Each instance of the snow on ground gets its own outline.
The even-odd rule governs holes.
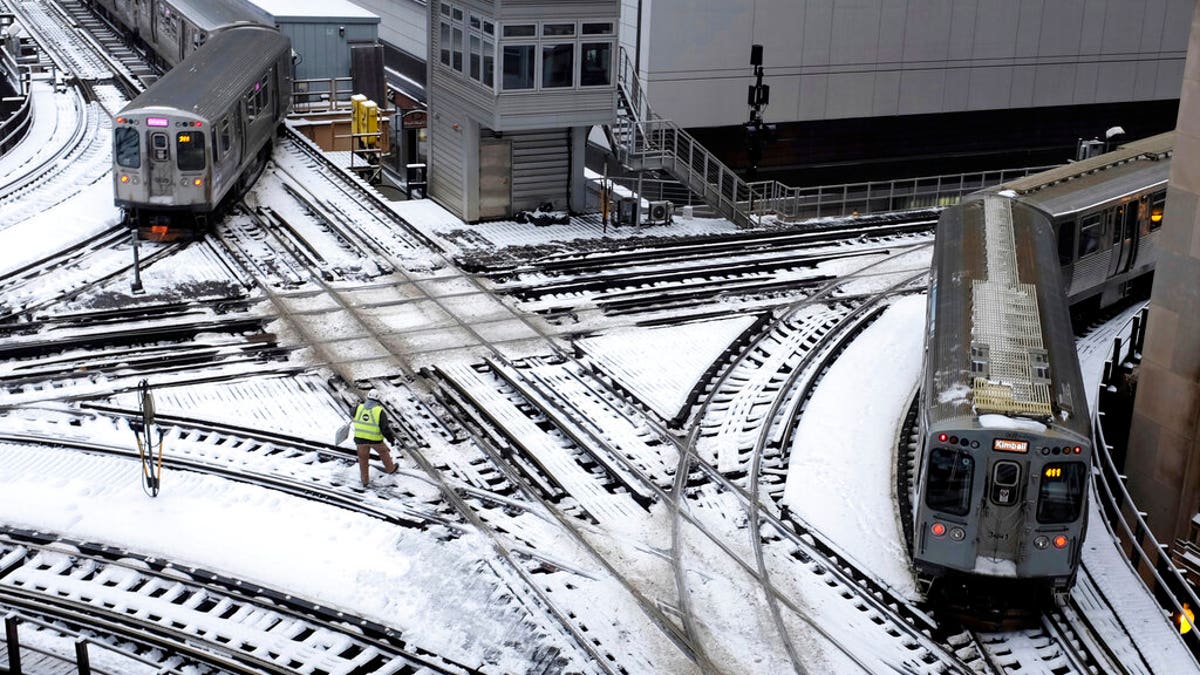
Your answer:
[[[737,228],[728,220],[717,218],[684,218],[677,215],[671,224],[639,227],[609,225],[605,228],[598,214],[574,216],[568,224],[539,227],[509,220],[491,221],[468,225],[430,199],[388,202],[389,207],[411,224],[419,229],[453,255],[474,251],[489,251],[509,246],[545,246],[556,243],[563,244],[581,240],[600,239],[617,240],[653,237],[668,237],[710,235],[736,232]]]
[[[917,597],[895,501],[896,435],[920,376],[924,333],[925,296],[907,296],[895,302],[845,350],[819,383],[796,430],[792,445],[785,500],[793,512],[843,549],[862,569],[869,570],[904,596]]]
[[[12,226],[0,231],[0,251],[12,253],[0,256],[0,274],[10,273],[31,261],[46,257],[74,244],[92,237],[120,224],[121,214],[113,204],[113,188],[110,181],[99,180],[82,188],[72,197],[47,210],[38,213]]]
[[[603,371],[611,375],[618,383],[664,419],[671,419],[679,412],[697,381],[734,339],[753,323],[753,316],[740,316],[685,325],[648,328],[619,328],[598,336],[580,339],[575,343],[594,359]]]
[[[172,471],[165,475],[163,491],[157,499],[147,499],[137,479],[138,464],[132,460],[97,457],[67,450],[2,443],[0,449],[0,492],[3,496],[3,521],[14,526],[65,533],[79,539],[110,542],[148,554],[210,569],[233,571],[236,576],[341,608],[398,628],[413,643],[461,662],[475,663],[486,653],[500,672],[519,672],[529,664],[521,644],[506,640],[515,608],[478,604],[487,594],[461,592],[476,583],[489,547],[477,534],[467,533],[451,541],[438,541],[427,534],[395,527],[380,520],[272,491],[186,471]],[[44,470],[47,463],[74,466],[70,476]],[[88,480],[87,475],[110,477],[107,481]],[[445,578],[458,581],[447,588]]]
[[[1112,605],[1122,625],[1116,628],[1131,634],[1109,637],[1109,645],[1120,655],[1122,648],[1137,650],[1154,673],[1188,672],[1187,665],[1194,665],[1195,661],[1183,643],[1176,629],[1149,593],[1141,592],[1129,593],[1126,589],[1138,589],[1145,583],[1131,567],[1121,548],[1117,544],[1095,499],[1096,494],[1093,489],[1090,496],[1087,528],[1081,554],[1082,564]],[[1081,598],[1081,590],[1078,585],[1072,594]]]
[[[66,144],[77,121],[84,113],[80,105],[80,97],[73,93],[55,93],[52,84],[40,81],[31,83],[30,94],[32,122],[21,141],[0,158],[0,190],[19,175],[39,164],[47,154],[55,152]]]
[[[152,391],[157,414],[194,418],[233,425],[252,425],[260,429],[321,442],[332,442],[335,431],[346,423],[348,410],[332,397],[322,378],[313,372],[284,377],[266,377],[218,382],[195,382],[180,386],[155,387]],[[129,410],[138,410],[141,397],[136,391],[113,396],[114,403]]]

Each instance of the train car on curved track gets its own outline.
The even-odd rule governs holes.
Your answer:
[[[1100,307],[1113,304],[1148,282],[1158,256],[1156,244],[1164,217],[1167,185],[1175,132],[1168,132],[1123,145],[1115,151],[1022,178],[998,187],[993,192],[1007,195],[1046,214],[1054,228],[1059,264],[1063,267],[1064,289],[1073,307],[1083,304]]]
[[[271,27],[248,25],[225,29],[209,39],[206,47],[193,53],[117,114],[114,127],[114,175],[115,203],[126,210],[127,217],[159,238],[171,238],[195,223],[202,226],[232,190],[241,190],[269,158],[277,128],[289,111],[292,74],[290,40]]]
[[[938,225],[929,298],[919,454],[914,488],[912,559],[923,590],[943,602],[968,607],[975,616],[1003,615],[1017,597],[1046,597],[1045,589],[1061,594],[1071,587],[1079,562],[1086,517],[1086,498],[1092,453],[1089,416],[1051,220],[1039,210],[1003,195],[977,194],[944,211]]]
[[[146,44],[163,65],[168,69],[176,66],[218,32],[226,28],[251,23],[270,26],[270,17],[250,3],[236,0],[92,0],[93,5],[109,18],[122,26],[129,36]]]

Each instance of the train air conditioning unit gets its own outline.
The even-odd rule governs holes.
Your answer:
[[[647,220],[648,224],[659,224],[664,225],[670,223],[672,219],[673,207],[673,203],[669,201],[649,201]]]

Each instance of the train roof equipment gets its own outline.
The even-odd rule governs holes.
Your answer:
[[[227,112],[229,100],[248,91],[257,84],[265,68],[275,64],[280,53],[290,50],[289,39],[271,27],[247,24],[222,31],[210,38],[205,48],[192,53],[185,60],[165,74],[158,82],[124,107],[119,114],[127,114],[131,111],[152,108],[163,108],[184,111],[210,120]]]
[[[988,416],[1023,417],[1064,427],[1086,437],[1090,427],[1069,312],[1049,219],[1039,211],[1000,195],[971,195],[958,207],[944,211],[938,226],[925,387],[928,419],[933,424],[948,420]]]

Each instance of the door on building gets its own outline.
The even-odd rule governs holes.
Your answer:
[[[505,218],[511,216],[511,195],[512,151],[510,139],[480,139],[479,178],[479,219]]]

